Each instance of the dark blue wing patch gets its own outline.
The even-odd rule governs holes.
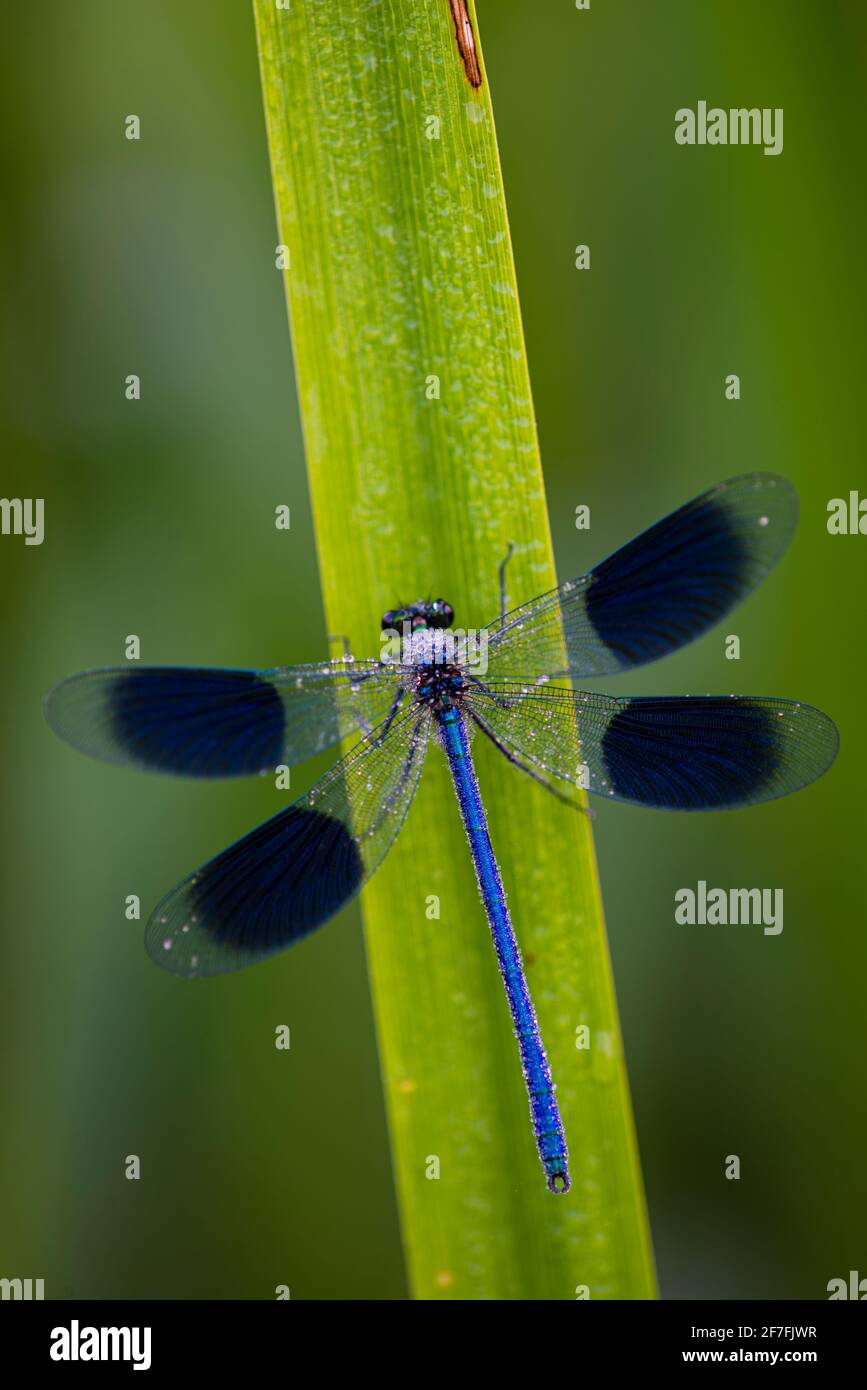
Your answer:
[[[601,738],[601,753],[606,775],[607,794],[647,806],[674,809],[720,809],[762,801],[781,770],[785,739],[779,710],[751,702],[747,698],[703,697],[699,700],[641,697],[625,701],[611,718]]]
[[[74,748],[110,763],[135,766],[151,771],[206,778],[242,776],[269,771],[282,764],[293,766],[336,744],[342,738],[366,734],[388,714],[401,690],[401,668],[377,662],[350,661],[260,670],[176,667],[111,667],[77,673],[58,683],[45,699],[45,716],[52,729]]]
[[[186,977],[203,977],[251,966],[306,936],[342,908],[379,866],[404,821],[422,770],[430,722],[428,711],[414,708],[383,722],[325,774],[306,795],[277,814],[183,880],[156,906],[145,928],[146,950],[161,967]]]
[[[147,925],[146,942],[150,954],[164,967],[189,975],[208,974],[252,964],[293,944],[327,921],[359,890],[365,874],[357,844],[342,821],[299,802],[286,808],[202,867],[158,906]]]
[[[586,594],[586,613],[597,635],[623,668],[650,662],[685,644],[717,622],[752,587],[751,562],[753,555],[735,515],[712,496],[706,496],[681,513],[659,522],[595,567]]]
[[[831,767],[840,741],[834,722],[821,711],[803,703],[758,696],[615,697],[504,681],[478,685],[470,697],[471,712],[496,736],[507,756],[517,755],[542,772],[599,795],[656,808],[692,811],[734,808],[771,800],[809,785]]]
[[[329,919],[359,889],[364,872],[356,843],[342,822],[306,805],[292,805],[211,861],[196,877],[189,890],[191,915],[203,920],[216,942],[246,952],[268,954],[280,950],[304,936]],[[257,889],[255,907],[250,910],[246,906],[252,881]]]
[[[547,679],[567,673],[575,677],[600,676],[637,667],[683,647],[713,626],[766,577],[789,543],[797,521],[797,498],[785,479],[757,472],[719,484],[646,530],[582,576],[510,612],[489,627],[488,679]]]
[[[221,945],[256,954],[270,955],[299,940],[326,921],[360,888],[363,869],[357,847],[344,823],[308,806],[289,806],[201,869],[189,887],[190,915],[206,923],[206,929]],[[256,903],[247,906],[251,884],[256,885]]]
[[[285,714],[283,702],[274,686],[252,671],[158,667],[123,672],[111,686],[109,697],[114,738],[132,761],[154,770],[194,776],[233,776],[257,773],[280,764],[284,738]]]

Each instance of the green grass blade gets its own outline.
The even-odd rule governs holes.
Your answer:
[[[449,1],[395,0],[381,4],[294,0],[290,11],[254,0],[280,240],[292,253],[286,284],[329,631],[349,634],[356,655],[377,655],[380,615],[396,601],[432,594],[451,601],[460,627],[480,627],[497,615],[497,563],[515,542],[508,586],[516,603],[556,583],[504,195],[487,80],[472,87],[460,56]],[[479,778],[570,1141],[573,1192],[560,1199],[547,1192],[533,1141],[515,1040],[444,759],[432,747],[420,792],[393,852],[362,896],[367,947],[411,1286],[418,1298],[574,1298],[580,1285],[594,1298],[654,1297],[655,1283],[589,823],[476,742]],[[590,1028],[590,1049],[576,1048],[576,1029]],[[352,1135],[346,1135],[346,1172],[352,1183]]]

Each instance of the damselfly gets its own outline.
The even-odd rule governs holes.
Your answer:
[[[581,789],[645,806],[694,811],[747,806],[796,791],[821,775],[833,761],[839,741],[834,723],[816,708],[782,699],[750,696],[615,697],[552,687],[551,679],[598,677],[640,666],[677,649],[707,631],[764,578],[788,544],[797,518],[796,496],[784,479],[757,473],[720,484],[653,526],[579,578],[507,613],[504,562],[500,568],[501,616],[483,632],[485,661],[472,660],[466,638],[454,639],[454,611],[445,600],[420,601],[384,614],[382,627],[405,636],[397,656],[260,670],[123,667],[84,672],[62,681],[48,696],[45,713],[53,729],[75,747],[107,761],[195,777],[239,776],[295,764],[356,734],[356,744],[310,791],[181,882],[152,912],[145,934],[146,949],[160,965],[184,976],[208,976],[251,964],[287,947],[325,922],[355,894],[380,864],[405,820],[431,737],[447,756],[519,1047],[536,1143],[550,1191],[569,1190],[567,1148],[557,1100],[488,828],[471,752],[473,736],[488,739],[511,764],[581,807]]]

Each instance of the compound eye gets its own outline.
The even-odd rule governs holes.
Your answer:
[[[396,613],[392,610],[388,610],[382,617],[381,624],[381,628],[383,631],[391,629],[395,626]]]
[[[433,626],[444,629],[450,627],[454,616],[452,607],[442,599],[437,599],[431,605],[431,621]]]

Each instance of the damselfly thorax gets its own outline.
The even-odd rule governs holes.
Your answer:
[[[469,690],[471,678],[468,668],[462,661],[454,659],[462,654],[460,648],[449,640],[451,634],[444,630],[419,626],[410,635],[404,646],[403,660],[406,670],[404,689],[414,703],[436,713],[458,707],[463,703]]]
[[[412,692],[417,703],[437,712],[441,712],[451,708],[460,707],[466,697],[469,686],[468,676],[462,668],[451,664],[435,665],[420,665],[412,677]]]

